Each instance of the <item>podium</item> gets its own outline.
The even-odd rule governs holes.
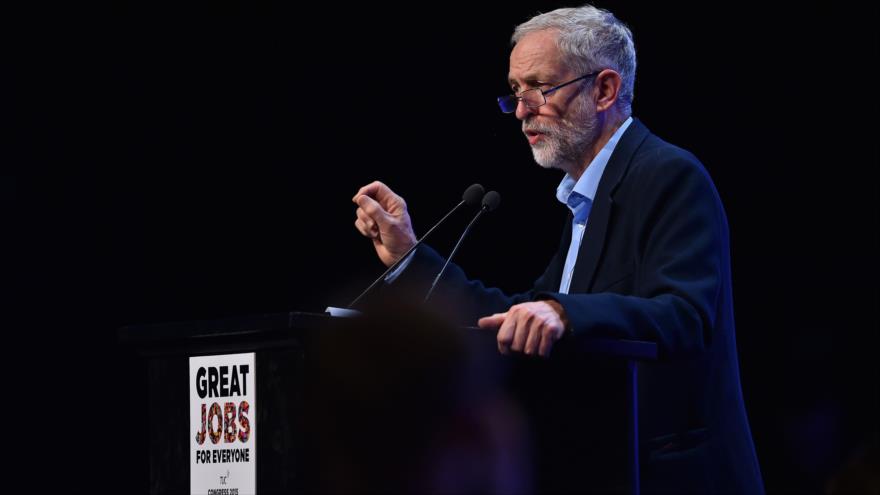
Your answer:
[[[349,337],[365,339],[363,328],[357,328],[358,318],[350,319],[306,312],[283,312],[226,319],[126,326],[117,331],[121,345],[132,350],[143,362],[148,377],[149,429],[149,494],[190,493],[191,438],[196,430],[190,423],[190,357],[254,353],[256,384],[256,494],[310,492],[319,488],[313,474],[321,471],[312,454],[317,442],[309,438],[308,391],[323,363],[316,363],[316,348],[324,335],[336,334],[335,345]],[[595,355],[621,362],[625,368],[626,419],[629,438],[619,440],[627,443],[629,490],[639,494],[638,373],[640,363],[657,359],[657,347],[655,343],[601,339],[564,340],[557,343],[554,353]],[[496,370],[507,369],[518,360],[499,355],[494,333],[476,328],[455,328],[455,334],[464,341],[475,361]],[[503,376],[488,386],[505,386]]]

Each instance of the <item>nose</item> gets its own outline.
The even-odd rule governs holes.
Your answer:
[[[518,120],[524,120],[530,115],[535,113],[536,109],[528,107],[523,100],[519,100],[515,111],[515,115]]]

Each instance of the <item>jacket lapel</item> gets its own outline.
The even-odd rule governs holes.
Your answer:
[[[579,251],[569,293],[588,292],[592,286],[596,270],[604,249],[609,219],[613,206],[613,194],[626,172],[636,150],[648,135],[649,131],[640,121],[634,118],[629,127],[621,137],[611,156],[600,180]]]

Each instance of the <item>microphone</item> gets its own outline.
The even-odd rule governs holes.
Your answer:
[[[456,253],[471,228],[480,217],[485,213],[497,209],[500,204],[500,194],[495,191],[490,191],[482,198],[482,206],[478,212],[467,226],[440,271],[435,278],[431,286],[424,299],[423,303],[426,303],[432,294],[437,284],[453,257]]]
[[[475,183],[468,187],[463,193],[462,200],[430,229],[407,251],[396,261],[383,272],[380,276],[346,307],[348,309],[352,308],[381,281],[392,271],[396,268],[440,225],[451,215],[461,207],[466,204],[469,206],[478,206],[482,197],[484,206],[485,204],[484,189],[482,185]]]

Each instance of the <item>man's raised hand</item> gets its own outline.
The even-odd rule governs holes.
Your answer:
[[[396,194],[387,186],[381,182],[375,181],[362,187],[352,199],[357,206],[355,226],[362,235],[371,239],[380,259],[386,266],[390,266],[396,261],[411,247],[417,242],[404,199]]]

